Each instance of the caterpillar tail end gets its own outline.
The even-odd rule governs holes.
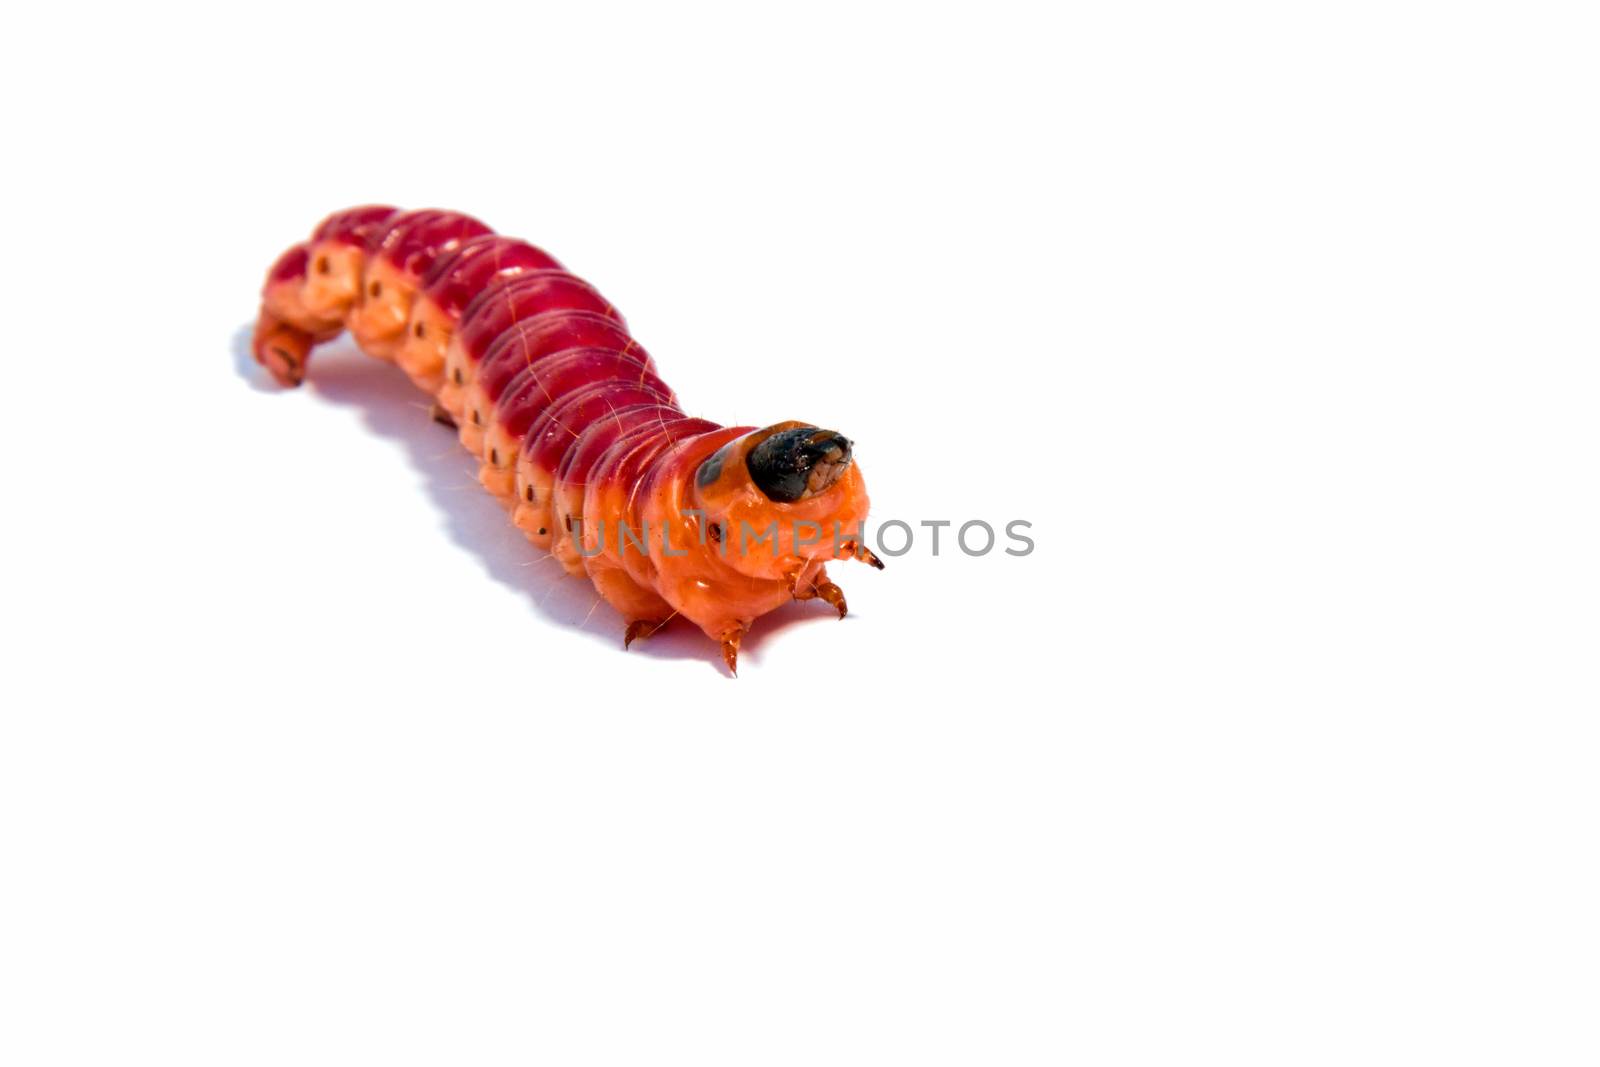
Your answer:
[[[293,326],[263,308],[259,316],[252,340],[252,352],[256,361],[267,369],[279,385],[289,388],[300,386],[304,380],[308,358],[316,339],[311,333]]]

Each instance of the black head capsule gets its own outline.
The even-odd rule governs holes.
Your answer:
[[[756,486],[770,499],[777,502],[794,502],[825,491],[845,473],[851,461],[852,442],[837,432],[810,427],[799,427],[775,433],[750,450],[746,459],[747,468]]]

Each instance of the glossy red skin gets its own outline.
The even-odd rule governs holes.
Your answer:
[[[493,235],[483,235],[467,241],[451,256],[439,260],[423,281],[423,291],[442,312],[458,318],[467,305],[497,279],[539,270],[561,270],[561,263],[540,249],[520,240]]]
[[[597,464],[601,463],[613,447],[635,441],[658,428],[662,429],[688,417],[675,406],[656,404],[645,404],[618,411],[613,416],[592,424],[582,431],[562,459],[557,471],[558,484],[571,488],[580,488],[586,485]]]
[[[648,426],[641,427],[641,432],[620,441],[607,451],[590,472],[589,484],[619,484],[623,486],[634,486],[672,446],[688,438],[725,429],[717,423],[694,417],[685,417],[656,426],[653,433]]]
[[[365,250],[368,256],[378,256],[387,245],[399,242],[409,228],[436,219],[446,213],[437,209],[422,209],[398,212],[369,230]]]
[[[389,223],[400,214],[399,209],[388,205],[367,205],[348,209],[331,214],[320,223],[314,231],[311,239],[313,243],[321,241],[335,241],[356,246],[367,247],[375,235],[387,230]]]
[[[455,212],[425,210],[403,214],[384,231],[378,253],[396,267],[420,280],[440,258],[457,249],[466,241],[493,232],[485,224],[469,216]]]
[[[420,209],[414,210],[402,211],[390,217],[382,224],[370,232],[365,250],[370,254],[377,254],[390,239],[398,240],[400,233],[410,226],[436,217],[445,213],[438,209]]]
[[[609,421],[619,411],[639,406],[663,406],[676,409],[676,402],[671,393],[648,384],[616,379],[595,384],[569,394],[557,403],[549,406],[532,424],[524,437],[522,451],[537,468],[553,473],[586,427]]]
[[[665,395],[670,395],[668,387],[651,373],[641,361],[620,352],[595,348],[580,348],[557,353],[525,367],[507,386],[496,403],[495,422],[512,441],[521,442],[534,422],[551,406],[573,393],[590,385],[610,380],[632,381]]]
[[[647,353],[613,323],[587,314],[582,318],[562,313],[537,317],[516,324],[500,336],[484,356],[479,366],[476,380],[490,404],[495,403],[508,382],[526,366],[555,352],[576,348],[602,348],[626,353],[653,370],[654,366]]]
[[[496,340],[515,324],[552,311],[587,311],[611,320],[625,331],[626,326],[617,310],[590,285],[573,275],[560,271],[531,271],[493,284],[472,301],[464,311],[456,333],[469,364],[481,360]]]
[[[267,275],[266,286],[305,278],[308,266],[308,244],[303,242],[290,247],[274,262]]]

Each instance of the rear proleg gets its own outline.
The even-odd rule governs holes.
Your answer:
[[[307,308],[302,298],[307,266],[307,247],[302,242],[283,253],[270,269],[262,291],[262,302],[252,340],[252,353],[257,362],[266,367],[278,383],[287,387],[299,386],[304,379],[311,350],[316,344],[336,336],[343,329],[340,320],[323,317]]]
[[[624,633],[624,649],[628,648],[636,640],[653,636],[667,625],[667,619],[637,619],[629,622]]]

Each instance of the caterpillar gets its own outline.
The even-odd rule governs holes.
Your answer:
[[[536,245],[498,235],[477,219],[455,212],[366,205],[332,213],[273,263],[266,276],[250,351],[282,387],[303,383],[314,347],[348,331],[365,354],[393,363],[434,400],[433,413],[479,462],[478,481],[506,507],[513,524],[573,576],[585,578],[625,621],[624,649],[682,616],[718,644],[729,673],[735,675],[741,641],[756,619],[790,601],[819,599],[846,616],[846,598],[824,569],[829,561],[855,559],[883,569],[861,537],[869,501],[851,441],[840,433],[795,420],[763,427],[727,426],[686,414],[615,306]]]

